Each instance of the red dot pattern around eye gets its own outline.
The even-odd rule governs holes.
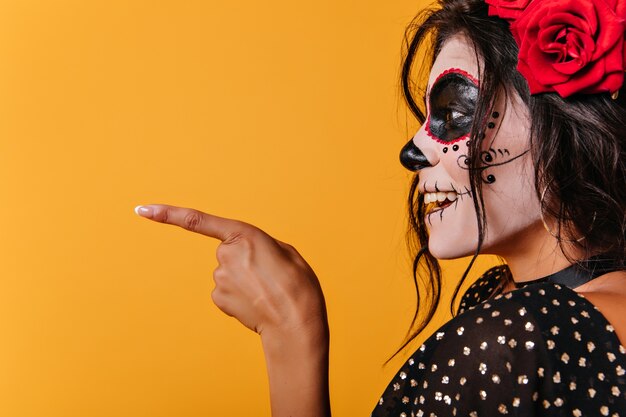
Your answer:
[[[425,128],[427,135],[440,144],[449,145],[465,140],[469,138],[469,134],[460,137],[451,141],[444,141],[439,138],[432,133],[430,127],[430,111],[428,111],[428,117],[426,121]],[[467,78],[471,81],[478,87],[480,82],[474,76],[463,70],[458,68],[450,68],[441,73],[437,78],[433,84],[434,85],[443,77],[448,74],[452,73],[456,73],[462,75]]]

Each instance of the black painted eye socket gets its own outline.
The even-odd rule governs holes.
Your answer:
[[[432,88],[429,97],[430,110],[429,125],[429,130],[432,136],[443,142],[451,142],[469,134],[470,132],[478,95],[478,87],[472,80],[460,73],[451,72],[440,77]]]

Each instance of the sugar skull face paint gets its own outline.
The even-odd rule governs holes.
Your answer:
[[[452,68],[440,74],[430,90],[428,104],[428,117],[425,128],[427,133],[438,142],[444,144],[452,144],[468,138],[472,124],[478,95],[478,81],[470,74],[458,68]]]
[[[432,67],[426,99],[427,114],[426,121],[406,147],[412,146],[411,152],[404,152],[407,158],[406,165],[419,173],[418,189],[426,204],[424,221],[429,233],[429,251],[438,259],[451,259],[470,255],[475,252],[478,241],[478,231],[472,191],[469,179],[468,150],[470,131],[480,90],[478,63],[472,46],[460,35],[449,39],[443,46]],[[485,129],[481,147],[479,175],[483,182],[482,194],[486,218],[486,233],[480,253],[493,253],[504,256],[528,242],[528,237],[544,231],[541,221],[539,200],[534,188],[534,170],[529,150],[530,122],[527,109],[519,97],[502,93],[496,98],[495,107],[485,118]],[[420,160],[408,162],[410,155],[418,155]]]

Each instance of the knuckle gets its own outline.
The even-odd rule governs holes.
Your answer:
[[[224,241],[224,243],[229,244],[237,244],[239,243],[247,237],[241,232],[237,231],[235,232],[231,232]]]
[[[240,256],[243,253],[249,252],[254,248],[255,237],[254,233],[232,232],[224,242],[225,244],[230,245],[236,245],[236,246]]]
[[[211,292],[211,298],[213,302],[218,308],[222,309],[223,305],[223,293],[216,288]]]
[[[228,246],[223,244],[224,243],[220,243],[217,248],[216,251],[216,258],[218,262],[218,263],[222,264],[226,262],[227,262],[228,258],[228,249],[227,251]]]
[[[185,229],[196,232],[199,228],[202,222],[202,217],[200,213],[196,211],[191,211],[184,216],[183,224]]]
[[[300,254],[297,249],[293,246],[285,243],[283,247],[292,262],[300,268],[304,268],[307,264],[303,257]]]
[[[248,238],[252,240],[257,240],[262,239],[268,235],[261,229],[251,224],[243,222],[239,222],[237,230],[239,230],[241,234],[245,235]]]
[[[277,239],[273,239],[278,245],[281,249],[289,255],[297,255],[299,254],[296,248],[292,245],[286,242]]]
[[[290,254],[295,255],[299,255],[299,254],[296,248],[290,244],[286,243],[284,244],[285,248]]]
[[[224,292],[223,292],[216,288],[216,289],[213,290],[211,294],[211,298],[213,302],[219,309],[225,313],[230,316],[233,314],[229,311],[228,306],[227,298]]]
[[[170,215],[170,210],[172,210],[168,207],[163,207],[165,208],[157,208],[156,211],[154,218],[157,221],[164,223],[169,223]]]
[[[214,281],[217,287],[218,286],[227,278],[227,273],[225,269],[226,268],[219,267],[214,270],[213,275]]]

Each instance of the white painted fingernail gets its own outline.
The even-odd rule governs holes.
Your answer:
[[[145,207],[140,205],[134,208],[134,210],[137,215],[150,218],[151,217],[153,213],[153,209],[150,207]]]

